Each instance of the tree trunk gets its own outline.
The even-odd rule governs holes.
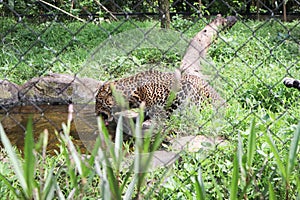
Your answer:
[[[161,28],[165,28],[169,29],[170,27],[170,14],[169,10],[170,4],[169,0],[160,0],[158,1],[159,5],[159,12],[161,23]]]
[[[72,0],[71,3],[71,9],[76,9],[77,8],[77,4],[76,0]]]
[[[197,33],[195,37],[190,41],[190,43],[182,60],[180,68],[182,72],[202,76],[201,71],[201,61],[206,58],[208,49],[209,48],[211,44],[218,32],[221,28],[227,27],[231,28],[235,23],[237,19],[235,17],[231,16],[227,17],[226,19],[221,16],[222,15],[217,15],[217,16],[211,23],[204,27],[205,28],[198,33]]]
[[[201,19],[202,15],[202,0],[199,0],[199,16]]]
[[[285,23],[287,20],[286,7],[286,2],[288,1],[284,0],[283,5],[283,19]]]
[[[256,12],[257,16],[257,20],[259,20],[260,16],[259,14],[260,12],[260,0],[257,0],[256,4],[257,10],[257,14]]]
[[[250,17],[250,13],[251,3],[252,3],[250,0],[249,2],[245,2],[246,4],[246,12],[245,10],[246,15],[249,15]]]

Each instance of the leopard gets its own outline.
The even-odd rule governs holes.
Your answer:
[[[164,72],[152,69],[147,71],[140,72],[134,75],[116,80],[106,82],[100,86],[96,94],[96,98],[95,111],[97,116],[101,116],[105,121],[107,123],[113,121],[115,113],[125,107],[130,109],[139,107],[143,103],[145,110],[146,116],[151,117],[150,113],[159,112],[157,108],[160,108],[166,112],[166,116],[168,117],[177,109],[191,103],[197,105],[209,104],[219,100],[220,98],[219,94],[209,85],[207,81],[198,76],[189,74],[182,74],[179,72]],[[126,105],[122,106],[117,102],[116,94],[118,94],[125,99]]]

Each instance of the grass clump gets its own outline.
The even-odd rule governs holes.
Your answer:
[[[47,161],[46,153],[47,139],[47,131],[45,131],[38,143],[34,144],[31,119],[28,123],[26,131],[25,144],[23,153],[23,157],[13,148],[4,131],[0,123],[0,134],[3,145],[8,158],[6,164],[0,167],[8,166],[12,168],[7,173],[0,173],[0,184],[6,196],[19,199],[67,199],[88,198],[97,199],[100,197],[103,199],[128,199],[137,198],[141,199],[149,193],[145,187],[145,183],[150,167],[153,152],[157,149],[161,142],[161,137],[155,137],[154,141],[149,137],[142,138],[141,131],[141,123],[143,119],[143,111],[139,110],[140,116],[137,120],[136,125],[132,131],[136,137],[135,142],[133,159],[126,157],[127,152],[123,151],[123,144],[122,117],[119,118],[116,134],[115,144],[110,139],[109,134],[102,120],[98,118],[99,135],[96,140],[93,150],[89,154],[83,155],[77,150],[71,138],[70,132],[72,117],[72,104],[69,108],[70,112],[67,122],[62,124],[63,129],[62,133],[56,133],[60,140],[60,153]],[[149,131],[146,135],[151,134]]]
[[[33,77],[44,75],[50,72],[61,73],[76,73],[80,70],[91,51],[93,49],[110,36],[128,30],[138,27],[142,28],[156,25],[152,22],[140,22],[133,20],[122,21],[110,23],[104,23],[99,25],[92,23],[70,22],[66,24],[54,21],[40,24],[28,23],[25,21],[19,21],[9,18],[5,18],[0,20],[3,30],[2,34],[3,40],[3,46],[1,54],[0,52],[1,79],[6,78],[11,81],[18,83],[23,83]]]

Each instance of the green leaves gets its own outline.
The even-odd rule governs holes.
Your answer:
[[[256,141],[255,124],[255,118],[253,118],[251,122],[249,133],[247,149],[247,166],[249,169],[252,165],[255,152],[256,148]]]
[[[143,115],[144,111],[142,105],[139,110],[139,115],[136,119],[135,126],[131,126],[131,131],[135,137],[134,150],[134,155],[125,157],[126,153],[129,153],[123,151],[123,118],[122,113],[119,117],[116,130],[115,143],[111,141],[109,133],[102,119],[97,117],[99,132],[100,147],[98,150],[98,154],[95,160],[95,166],[98,168],[97,173],[103,180],[101,184],[101,193],[103,199],[131,199],[137,196],[141,195],[147,173],[150,165],[151,167],[152,152],[158,147],[157,143],[161,142],[161,137],[156,137],[152,140],[150,136],[153,135],[150,128],[150,132],[142,133],[142,129]],[[120,176],[123,172],[127,171],[121,180]],[[133,124],[132,118],[129,123]]]
[[[276,196],[271,182],[269,181],[268,180],[268,184],[269,188],[268,186],[269,192],[269,199],[272,200],[276,200]]]
[[[239,170],[238,157],[238,155],[236,154],[234,155],[233,168],[232,177],[231,181],[232,179],[230,190],[230,200],[234,200],[237,199],[238,189]]]
[[[294,134],[293,139],[292,139],[289,151],[288,160],[287,160],[286,177],[287,175],[286,179],[289,179],[295,165],[295,164],[297,157],[300,154],[297,151],[299,146],[300,136],[300,122],[299,122]]]
[[[271,136],[269,135],[265,132],[264,135],[265,133],[265,139],[266,141],[269,145],[270,149],[274,156],[276,161],[276,163],[283,178],[286,179],[286,171],[283,163],[281,159],[280,155],[276,146]]]
[[[206,199],[205,198],[205,189],[202,177],[202,173],[200,167],[198,171],[198,176],[196,178],[195,185],[196,191],[196,195],[197,199],[202,200]]]
[[[17,195],[22,198],[28,197],[32,197],[29,194],[32,194],[32,191],[28,194],[28,182],[26,179],[25,173],[24,172],[22,168],[21,160],[18,157],[9,140],[6,135],[2,126],[0,122],[0,131],[1,141],[7,153],[12,166],[15,173],[22,189],[21,192],[21,196]],[[4,176],[1,176],[1,178],[11,190],[12,188],[15,195],[19,193],[19,191],[15,189],[7,179],[4,179]]]
[[[294,135],[292,139],[291,144],[289,148],[289,154],[285,156],[287,159],[284,163],[275,144],[271,136],[266,133],[265,134],[265,138],[266,140],[269,145],[270,149],[273,154],[274,155],[277,166],[282,177],[285,188],[286,195],[286,199],[290,198],[289,197],[291,180],[290,179],[291,175],[293,171],[294,167],[297,157],[299,154],[299,147],[298,149],[300,138],[300,123],[299,123],[294,133]],[[269,182],[269,187],[270,197],[274,198],[275,197],[274,193],[272,185],[271,187]],[[300,182],[296,181],[297,186],[299,189],[299,183]],[[300,172],[296,172],[297,175]],[[298,194],[299,196],[299,191]]]
[[[56,183],[56,179],[53,175],[53,168],[49,171],[45,171],[44,177],[46,177],[43,183],[43,176],[40,176],[40,183],[36,181],[37,176],[36,171],[36,166],[38,161],[35,154],[35,146],[33,134],[32,123],[31,117],[28,122],[25,135],[24,154],[24,159],[20,158],[15,151],[12,146],[5,133],[1,124],[0,125],[0,132],[1,140],[7,153],[9,157],[10,162],[21,187],[19,189],[13,186],[11,182],[4,175],[0,174],[0,178],[5,184],[8,188],[15,196],[16,198],[23,199],[52,199],[54,196],[55,188],[57,187]]]
[[[25,137],[24,156],[24,166],[23,164],[24,172],[24,178],[26,181],[27,189],[27,193],[28,197],[31,197],[32,195],[33,190],[35,182],[34,178],[35,172],[35,167],[36,161],[35,163],[34,147],[34,142],[32,124],[32,118],[29,118],[27,125],[27,128],[25,133]]]

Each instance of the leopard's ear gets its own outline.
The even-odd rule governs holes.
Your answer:
[[[102,91],[103,91],[107,93],[111,93],[111,86],[110,85],[112,84],[109,83],[105,83],[107,84],[102,85]]]
[[[106,83],[106,84],[101,85],[96,96],[105,96],[110,93],[111,93],[110,86],[110,85]]]
[[[107,92],[110,92],[111,90],[110,84],[107,84],[105,88],[106,93]]]

